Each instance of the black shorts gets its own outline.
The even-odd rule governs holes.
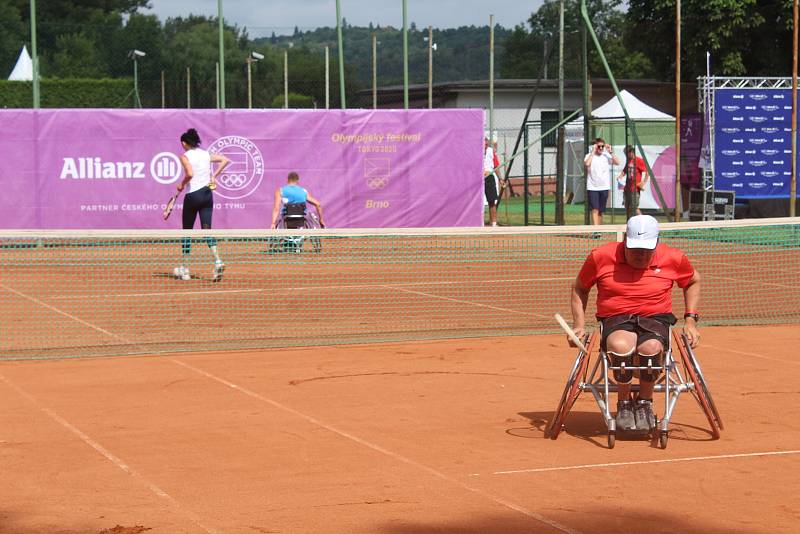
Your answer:
[[[620,330],[637,333],[637,346],[646,341],[651,339],[655,339],[659,340],[665,349],[669,347],[670,334],[670,326],[674,325],[677,321],[676,317],[670,313],[668,314],[659,314],[647,317],[629,314],[619,315],[603,318],[597,317],[602,325],[601,349],[606,350],[606,338],[614,331]]]
[[[497,188],[497,183],[496,179],[495,174],[490,174],[484,178],[484,183],[485,195],[489,206],[497,206],[499,199],[499,192]]]
[[[609,192],[608,190],[598,191],[592,190],[588,190],[587,192],[589,204],[590,209],[594,210],[598,210],[599,213],[604,213],[606,210],[606,205],[608,200]]]

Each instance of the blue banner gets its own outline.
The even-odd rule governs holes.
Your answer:
[[[790,193],[791,171],[791,89],[750,88],[716,89],[714,109],[715,156],[714,167],[714,188],[720,190],[733,190],[738,198],[788,198]]]

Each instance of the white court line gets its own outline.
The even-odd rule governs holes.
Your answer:
[[[495,310],[523,315],[532,315],[543,318],[546,318],[546,316],[532,312],[526,312],[504,308],[473,302],[441,296],[429,293],[415,291],[395,286],[387,285],[377,287],[384,287],[423,296],[431,297],[458,303],[481,307]]]
[[[146,478],[92,438],[50,409],[40,404],[36,398],[13,383],[4,375],[0,373],[0,380],[23,397],[53,420],[73,434],[100,454],[115,466],[141,483],[152,493],[168,502],[178,510],[178,512],[209,534],[216,534],[217,531],[203,524],[199,516],[190,511],[183,508],[177,500]]]
[[[612,463],[590,464],[556,467],[525,469],[521,470],[499,471],[490,474],[495,475],[518,474],[527,473],[534,473],[598,468],[617,467],[621,467],[635,465],[640,465],[685,462],[738,458],[761,457],[800,454],[800,450],[789,450],[787,451],[775,451],[735,454],[693,457],[653,460],[622,462]],[[473,478],[481,474],[472,474]]]
[[[174,363],[255,399],[300,418],[314,425],[389,457],[422,470],[440,479],[444,480],[485,498],[495,503],[523,514],[560,531],[570,533],[579,533],[577,531],[547,518],[535,512],[526,509],[521,506],[464,483],[437,470],[344,431],[327,424],[311,416],[238,385],[177,359],[168,358]]]
[[[150,292],[146,293],[131,293],[84,295],[58,295],[51,298],[55,300],[70,300],[104,298],[147,297],[180,296],[194,296],[214,294],[228,294],[262,292],[266,291],[273,292],[291,292],[298,291],[327,290],[374,289],[387,286],[383,284],[358,284],[353,285],[302,286],[298,287],[258,288],[249,288],[222,290],[183,291]],[[470,283],[489,284],[494,284],[526,282],[572,281],[575,277],[557,277],[553,278],[536,278],[514,279],[485,280],[449,281],[411,282],[390,285],[393,287],[437,286],[446,285],[462,285]]]
[[[135,344],[130,341],[122,337],[73,315],[61,310],[42,301],[36,298],[23,293],[9,287],[4,284],[0,283],[0,287],[1,287],[19,296],[66,317],[106,335],[119,340],[127,344]]]

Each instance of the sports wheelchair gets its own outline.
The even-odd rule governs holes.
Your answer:
[[[305,203],[289,203],[284,206],[282,213],[277,225],[277,229],[318,229],[323,227],[315,213],[310,213]],[[322,248],[320,237],[308,236],[280,236],[272,239],[268,251],[270,253],[298,253],[303,252],[305,243],[308,242],[311,251],[315,253],[320,253]]]
[[[661,373],[653,393],[664,393],[664,411],[660,421],[656,416],[656,425],[647,435],[658,440],[659,448],[666,449],[669,437],[669,423],[679,398],[683,392],[690,392],[704,413],[710,425],[713,439],[719,439],[723,423],[711,395],[697,359],[686,336],[673,328],[671,332],[672,342],[663,355],[662,362],[654,366],[652,360],[648,360],[647,365],[631,366],[623,362],[615,366],[604,350],[598,348],[601,333],[596,331],[586,335],[582,341],[588,352],[579,349],[560,401],[552,419],[546,430],[546,436],[555,441],[564,427],[566,417],[582,391],[591,392],[599,407],[607,428],[608,448],[614,448],[617,433],[615,417],[611,413],[610,393],[619,391],[617,384],[608,378],[616,372]],[[588,374],[591,355],[596,350],[597,356]],[[631,391],[635,393],[639,388],[639,384],[631,384]],[[679,356],[673,355],[676,350]]]

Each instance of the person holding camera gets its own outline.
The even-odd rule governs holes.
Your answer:
[[[620,161],[615,154],[611,146],[606,144],[604,140],[598,137],[584,160],[587,173],[587,195],[592,217],[592,224],[597,225],[602,224],[602,218],[605,211],[612,182],[612,176],[611,165],[620,165]]]

